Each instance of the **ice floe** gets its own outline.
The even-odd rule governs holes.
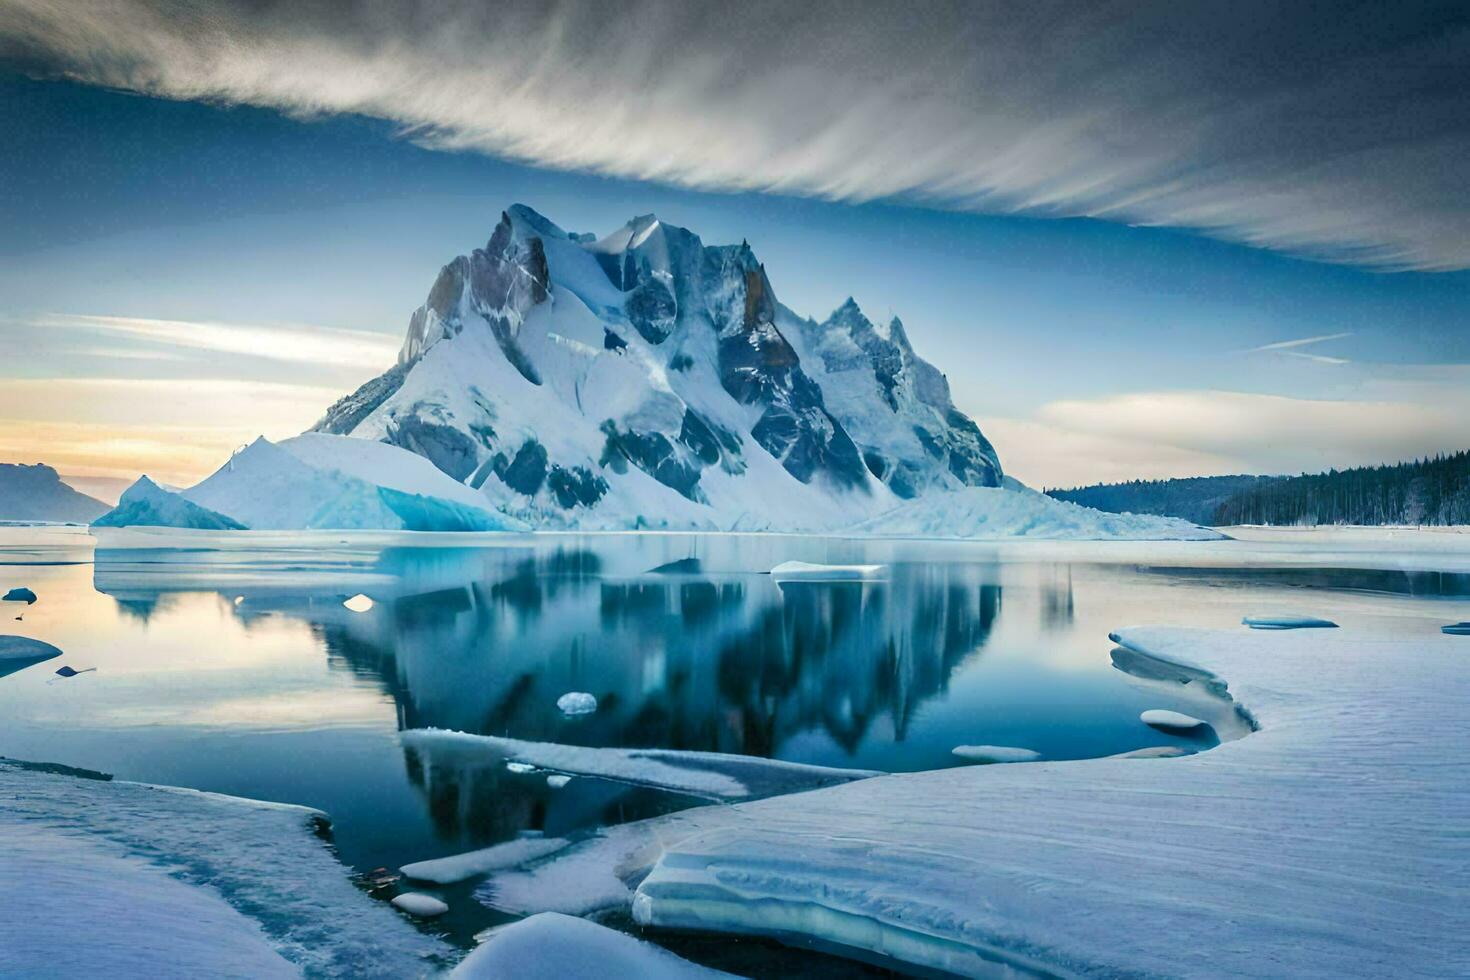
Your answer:
[[[547,775],[546,780],[548,786],[554,789],[559,789],[563,788],[569,784],[572,777],[565,774],[552,773]]]
[[[1470,636],[1470,622],[1462,622],[1454,624],[1446,625],[1441,628],[1441,632],[1448,635],[1461,635]]]
[[[391,904],[403,911],[416,917],[429,918],[444,914],[449,910],[449,906],[441,900],[427,894],[410,892],[397,895],[391,900]]]
[[[565,848],[569,843],[566,839],[537,837],[517,839],[470,852],[405,865],[399,869],[408,878],[444,885],[456,883],[535,860]]]
[[[594,713],[598,706],[597,698],[589,692],[566,692],[559,697],[556,703],[557,708],[565,715],[574,716]]]
[[[1042,758],[1041,754],[1033,750],[1018,747],[987,745],[960,745],[952,749],[952,755],[971,761],[982,763],[1012,763],[1038,761]]]
[[[1180,746],[1150,746],[1120,753],[1105,757],[1111,759],[1149,759],[1174,758],[1192,754],[1193,750]]]
[[[402,743],[427,755],[436,764],[447,764],[456,757],[467,762],[490,763],[501,759],[507,764],[534,768],[567,775],[593,776],[721,801],[746,800],[875,776],[873,771],[829,768],[730,754],[648,749],[597,748],[542,742],[534,742],[432,729],[415,729],[401,734]]]
[[[17,587],[7,591],[3,597],[0,597],[0,601],[9,601],[24,602],[28,604],[32,604],[36,602],[38,597],[34,591],[26,587]]]
[[[498,980],[512,976],[516,980],[561,980],[578,977],[633,978],[640,980],[710,980],[731,975],[693,964],[660,947],[589,921],[556,913],[540,913],[496,930],[452,972],[455,980]]]
[[[1141,712],[1139,719],[1145,724],[1158,729],[1171,732],[1192,731],[1208,725],[1204,720],[1183,713],[1166,709],[1151,709]]]
[[[476,893],[484,902],[513,911],[629,911],[646,926],[777,935],[844,946],[920,968],[976,975],[1007,964],[1049,974],[1207,976],[1470,975],[1470,930],[1465,930],[1470,854],[1460,844],[1470,801],[1470,764],[1446,731],[1458,730],[1470,692],[1470,663],[1456,638],[1144,627],[1119,630],[1114,641],[1157,659],[1211,672],[1256,719],[1254,734],[1187,757],[1140,765],[1136,759],[1094,759],[1051,765],[966,767],[896,775],[732,806],[697,808],[642,822],[609,827],[533,863],[493,874]]]
[[[455,952],[356,888],[319,833],[326,818],[310,809],[60,771],[0,760],[0,839],[6,842],[0,863],[0,973],[28,976],[251,976],[388,977],[421,976],[452,963]],[[20,840],[29,841],[24,859],[14,856]]]
[[[1324,628],[1337,628],[1338,624],[1329,620],[1311,616],[1288,614],[1282,615],[1247,616],[1242,619],[1242,624],[1254,629],[1265,630],[1278,630]]]
[[[0,635],[0,677],[32,665],[61,655],[62,650],[48,643],[27,637],[11,635]]]
[[[785,561],[771,568],[771,576],[778,581],[858,581],[869,580],[881,577],[886,572],[886,566],[879,564],[863,564],[843,565],[812,563],[801,561]]]
[[[374,601],[366,595],[359,593],[344,601],[343,606],[353,612],[360,613],[366,612],[372,609],[374,605]]]

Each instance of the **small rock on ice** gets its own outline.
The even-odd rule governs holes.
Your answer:
[[[1317,617],[1294,615],[1280,615],[1276,616],[1245,616],[1241,623],[1253,629],[1279,630],[1309,628],[1337,628],[1337,623]]]
[[[344,606],[351,611],[360,613],[368,611],[373,608],[374,603],[372,599],[364,594],[360,593],[343,602]]]
[[[1152,727],[1167,731],[1191,731],[1207,725],[1205,721],[1183,713],[1164,709],[1150,709],[1142,712],[1139,717],[1142,722]]]
[[[770,574],[778,580],[843,581],[859,581],[879,577],[885,570],[885,566],[877,564],[849,565],[834,565],[793,561],[788,561],[779,564],[772,568]]]
[[[18,587],[9,590],[3,597],[3,601],[11,601],[24,602],[31,604],[37,601],[37,596],[35,592],[28,588],[24,587]]]
[[[573,691],[562,695],[556,702],[557,708],[566,715],[572,716],[588,714],[596,711],[598,706],[597,698],[590,693]]]
[[[444,914],[450,908],[446,903],[432,896],[421,893],[405,893],[394,897],[391,901],[394,906],[412,915],[420,917],[433,917]]]
[[[975,762],[993,764],[1037,761],[1041,759],[1040,753],[1025,748],[989,745],[961,745],[952,749],[953,755]]]
[[[1459,635],[1470,636],[1470,622],[1462,622],[1454,624],[1448,625],[1442,627],[1442,633],[1450,635]]]

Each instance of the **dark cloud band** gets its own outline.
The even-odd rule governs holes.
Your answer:
[[[412,138],[433,146],[481,151],[542,165],[723,190],[777,191],[853,202],[890,197],[973,211],[1068,216],[1195,229],[1221,238],[1331,261],[1398,269],[1448,270],[1470,268],[1470,33],[1463,4],[820,3],[311,3],[0,0],[0,54],[34,68],[167,97],[256,104],[296,113],[358,113],[394,121]]]

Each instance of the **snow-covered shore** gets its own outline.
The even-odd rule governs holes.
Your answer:
[[[775,933],[865,950],[917,966],[975,975],[1005,964],[1065,975],[1249,976],[1462,976],[1470,974],[1470,857],[1462,832],[1470,804],[1470,767],[1459,743],[1470,693],[1470,649],[1461,637],[1397,639],[1336,633],[1134,628],[1119,631],[1117,641],[1142,654],[1222,677],[1260,730],[1207,752],[1179,759],[1124,759],[982,767],[886,777],[736,806],[700,809],[618,828],[520,869],[491,877],[482,894],[504,907],[582,911],[629,902],[637,920],[657,927]]]
[[[374,901],[350,883],[346,870],[315,832],[324,815],[315,810],[167,787],[52,772],[0,759],[0,975],[23,977],[94,976],[207,977],[414,977],[431,975],[455,959],[456,950],[416,929],[384,903]]]

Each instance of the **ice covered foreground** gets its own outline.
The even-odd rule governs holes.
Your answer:
[[[714,980],[731,975],[692,964],[657,946],[588,921],[556,913],[541,913],[496,930],[486,942],[469,955],[454,971],[451,980],[567,980],[580,977],[623,978],[643,980]]]
[[[0,973],[9,976],[204,977],[408,977],[425,975],[453,960],[454,950],[419,932],[386,905],[373,901],[351,884],[344,868],[314,831],[322,816],[319,811],[172,788],[41,771],[0,759]]]
[[[1175,759],[1110,759],[955,769],[872,779],[786,798],[694,810],[614,828],[525,867],[492,875],[482,894],[496,906],[526,911],[628,907],[647,925],[753,933],[778,932],[854,947],[919,966],[967,974],[985,973],[998,961],[1061,975],[1252,976],[1470,976],[1470,854],[1463,845],[1464,815],[1470,811],[1470,763],[1450,733],[1460,730],[1470,688],[1470,663],[1455,638],[1436,635],[1408,640],[1319,632],[1131,628],[1115,639],[1136,651],[1228,679],[1235,698],[1252,712],[1259,731],[1209,751]]]

